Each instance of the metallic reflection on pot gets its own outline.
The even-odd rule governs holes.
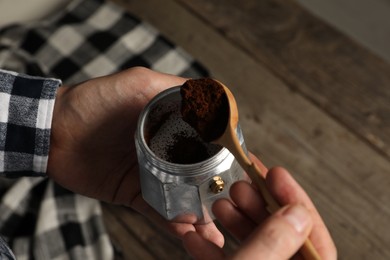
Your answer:
[[[217,145],[203,142],[194,129],[181,119],[180,110],[181,97],[180,92],[180,87],[174,87],[161,93],[151,100],[140,115],[135,138],[139,165],[141,186],[143,198],[166,219],[184,223],[208,223],[214,219],[211,209],[213,202],[221,198],[228,198],[230,186],[238,180],[249,180],[231,153],[226,149]],[[239,125],[236,130],[242,147],[246,150],[241,130]]]

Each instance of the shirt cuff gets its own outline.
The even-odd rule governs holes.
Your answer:
[[[61,81],[57,79],[30,76],[0,69],[0,175],[10,177],[33,176],[44,176],[47,168],[50,141],[51,125],[57,88],[61,85]]]

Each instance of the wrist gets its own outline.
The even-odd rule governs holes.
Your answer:
[[[52,158],[54,157],[53,153],[55,153],[55,147],[57,142],[58,130],[62,127],[59,124],[61,116],[62,107],[63,107],[64,98],[67,88],[66,86],[62,86],[57,89],[57,90],[54,102],[53,111],[51,121],[50,135],[49,148],[49,152],[47,170],[47,174],[49,174],[51,167]]]

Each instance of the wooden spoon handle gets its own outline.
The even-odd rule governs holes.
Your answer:
[[[256,185],[264,198],[267,205],[267,209],[271,214],[277,211],[280,207],[274,198],[270,193],[266,186],[265,180],[260,170],[257,165],[252,162],[244,168],[251,179]],[[306,240],[299,251],[303,258],[309,260],[320,260],[321,258],[317,251],[310,240],[306,238]]]
[[[278,203],[267,189],[265,179],[260,170],[258,166],[252,162],[242,148],[236,135],[235,131],[235,127],[230,124],[225,133],[217,142],[227,148],[234,156],[238,162],[251,179],[253,183],[257,186],[267,205],[267,209],[269,213],[273,213],[280,209],[280,205]],[[299,251],[303,258],[307,260],[320,260],[321,258],[313,245],[309,239],[307,239]]]
[[[279,208],[280,210],[280,206],[278,203],[270,193],[266,186],[266,183],[261,171],[257,165],[252,162],[251,161],[249,165],[248,166],[244,168],[247,173],[252,181],[256,186],[258,188],[266,203],[266,207],[269,213],[275,213]]]

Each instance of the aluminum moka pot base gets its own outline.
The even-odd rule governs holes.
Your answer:
[[[180,92],[180,87],[173,87],[162,92],[149,102],[140,115],[135,136],[142,194],[145,201],[149,204],[167,220],[184,223],[208,223],[214,219],[211,209],[213,203],[217,200],[223,198],[229,198],[229,189],[234,182],[249,179],[233,156],[227,149],[208,144],[201,144],[206,147],[200,150],[190,151],[199,144],[193,142],[197,135],[192,128],[188,129],[189,125],[181,119],[180,110],[181,99]],[[238,125],[236,132],[242,146],[246,152],[242,131]],[[182,163],[183,160],[196,158],[207,149],[207,156],[200,157],[199,161]],[[180,163],[172,162],[172,155],[180,157]],[[182,149],[173,152],[175,145]],[[186,139],[192,142],[185,143]]]

